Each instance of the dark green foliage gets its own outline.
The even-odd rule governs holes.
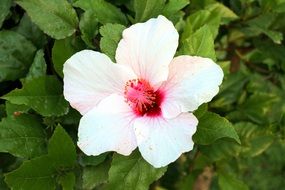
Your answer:
[[[142,190],[147,189],[150,184],[155,180],[159,179],[163,175],[167,169],[167,167],[156,169],[144,160],[137,151],[133,153],[129,157],[125,157],[117,154],[114,155],[111,167],[109,171],[109,184],[107,185],[108,189],[129,190],[137,189],[138,190]]]
[[[73,169],[76,159],[75,147],[71,139],[61,126],[58,126],[55,130],[53,135],[49,141],[48,150],[48,154],[29,160],[25,161],[19,168],[5,175],[5,180],[9,186],[15,189],[21,189],[25,190],[34,189],[43,189],[47,190],[51,189],[55,189],[56,183],[56,179],[62,185],[64,189],[72,189],[75,180]]]
[[[11,31],[7,31],[3,30],[1,31],[0,32],[0,82],[10,80],[15,80],[25,76],[32,62],[36,49],[34,45],[23,36],[21,34]]]
[[[284,189],[285,163],[285,47],[284,39],[285,27],[285,0],[108,0],[0,0],[0,186],[0,190],[53,190],[57,189],[70,190],[76,189],[89,190],[184,190],[198,189],[206,183],[202,175],[209,175],[210,184],[208,189],[233,190],[275,190]],[[70,56],[83,49],[90,49],[107,54],[114,62],[117,45],[121,38],[123,30],[133,24],[146,21],[159,15],[163,15],[173,22],[180,35],[177,55],[185,54],[207,57],[216,61],[223,69],[225,76],[218,95],[211,102],[202,105],[193,114],[200,120],[197,131],[193,138],[195,145],[192,151],[184,154],[175,162],[166,167],[157,169],[148,164],[136,149],[129,157],[109,152],[96,156],[85,156],[76,146],[78,126],[81,116],[77,111],[71,108],[63,96],[63,65]]]

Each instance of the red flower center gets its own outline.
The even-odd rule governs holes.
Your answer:
[[[125,94],[126,101],[137,115],[142,116],[146,115],[149,116],[157,116],[161,115],[161,110],[160,106],[163,98],[163,94],[158,90],[154,91],[153,87],[145,80],[141,79],[134,79],[128,81],[125,86],[125,90],[124,94]]]

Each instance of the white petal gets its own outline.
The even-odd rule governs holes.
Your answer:
[[[144,117],[136,119],[134,124],[135,132],[137,139],[139,149],[144,159],[152,165],[157,168],[165,166],[172,162],[174,162],[182,153],[187,152],[193,149],[192,135],[196,132],[196,128],[198,121],[194,115],[190,113],[181,113],[178,117],[171,119],[167,119],[160,117]]]
[[[117,63],[130,66],[139,77],[149,81],[153,85],[157,84],[167,79],[168,73],[168,66],[173,58],[177,48],[179,35],[172,23],[163,16],[157,17],[159,18],[151,19],[144,23],[139,23],[131,26],[123,31],[123,38],[119,43],[116,52],[116,59]]]
[[[193,111],[195,110],[203,103],[209,102],[219,91],[219,86],[222,82],[223,78],[223,72],[221,68],[209,58],[205,58],[194,56],[180,56],[175,58],[174,58],[169,67],[169,73],[168,80],[163,84],[161,88],[165,95],[164,100],[161,106],[164,117],[171,118],[176,116],[182,112]]]
[[[127,81],[131,79],[136,78],[135,74],[129,68],[122,65],[115,64],[105,55],[101,53],[90,50],[84,50],[75,54],[65,62],[63,71],[64,73],[64,95],[66,99],[70,102],[71,106],[78,110],[82,114],[86,113],[99,103],[101,100],[112,93],[123,94],[124,86]]]
[[[125,155],[129,155],[137,146],[134,130],[132,125],[134,117],[135,117],[130,108],[124,101],[124,97],[114,94],[102,100],[97,107],[94,108],[82,117],[79,127],[78,132],[78,145],[83,152],[88,155],[93,155],[95,156],[108,151],[115,151],[120,154]]]

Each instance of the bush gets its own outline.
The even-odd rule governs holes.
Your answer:
[[[30,190],[77,189],[91,190],[95,189],[128,190],[170,190],[207,189],[238,190],[255,189],[259,190],[282,189],[285,185],[285,147],[284,134],[285,120],[284,116],[285,108],[285,48],[283,40],[283,34],[285,30],[285,0],[191,0],[101,0],[0,0],[0,132],[0,189]],[[223,69],[224,79],[218,94],[211,102],[202,104],[193,114],[199,119],[198,129],[193,138],[195,144],[192,151],[184,153],[174,162],[162,168],[155,168],[143,159],[137,149],[129,156],[123,156],[114,152],[103,153],[98,156],[87,156],[76,146],[78,128],[81,114],[70,106],[63,96],[63,66],[66,60],[80,50],[89,49],[105,53],[114,61],[117,46],[122,36],[122,31],[135,23],[144,22],[159,15],[163,15],[172,22],[179,33],[179,45],[176,55],[189,55],[211,58]]]

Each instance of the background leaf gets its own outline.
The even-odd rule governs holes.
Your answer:
[[[142,22],[154,17],[157,17],[162,12],[165,5],[165,0],[158,0],[154,1],[150,0],[134,0],[135,21],[136,22]]]
[[[236,142],[230,139],[224,138],[222,138],[217,140],[213,143],[208,145],[204,145],[200,146],[201,153],[206,156],[212,161],[217,161],[229,158],[230,157],[236,157],[239,155],[242,148],[242,146]]]
[[[208,112],[203,115],[204,116],[200,118],[197,130],[193,137],[194,142],[199,144],[206,145],[212,143],[216,140],[220,138],[226,137],[234,139],[236,142],[240,143],[240,139],[231,123],[229,121],[222,117],[216,114]]]
[[[84,168],[83,173],[83,177],[82,175],[83,181],[83,189],[90,190],[94,189],[97,186],[103,183],[106,183],[108,179],[108,173],[110,166],[110,162],[108,161],[106,162],[104,162],[96,166],[91,166]]]
[[[44,54],[43,50],[38,50],[34,58],[34,60],[32,64],[26,77],[27,80],[29,80],[43,76],[45,76],[47,71],[47,66],[44,58]]]
[[[157,169],[154,168],[143,159],[137,151],[131,154],[133,155],[127,157],[116,154],[113,159],[109,173],[109,182],[108,187],[109,189],[126,190],[147,190],[150,184],[162,176],[165,172],[167,168],[165,167]]]
[[[119,42],[122,37],[122,33],[125,28],[123,25],[115,24],[107,24],[100,28],[100,33],[102,36],[102,38],[100,42],[100,47],[102,51],[103,52],[107,55],[114,61],[115,61],[115,55],[117,47]]]
[[[216,60],[216,57],[214,47],[214,42],[211,31],[207,25],[205,25],[199,29],[192,35],[184,41],[183,42],[180,53],[181,54],[195,55],[198,56],[212,58],[210,59]]]
[[[21,114],[20,116],[4,118],[0,123],[0,152],[9,152],[9,153],[19,157],[32,158],[40,155],[46,152],[46,138],[45,134],[41,120],[34,116],[25,114]]]
[[[24,85],[22,89],[17,89],[2,97],[7,100],[14,104],[22,105],[23,104],[28,106],[44,116],[54,116],[54,115],[58,116],[63,115],[67,113],[69,108],[67,101],[64,98],[62,92],[62,88],[61,84],[55,77],[51,76],[43,76],[45,77],[40,77],[35,80],[27,81]]]
[[[52,59],[54,68],[56,72],[59,76],[63,77],[63,66],[66,60],[72,56],[74,54],[79,51],[83,48],[83,45],[80,39],[78,38],[67,38],[60,40],[56,40],[52,49]]]
[[[2,81],[11,80],[15,80],[19,78],[24,76],[28,70],[30,65],[32,64],[33,59],[36,49],[32,43],[26,39],[21,35],[15,32],[11,31],[0,31],[0,82]]]
[[[125,15],[116,7],[109,3],[103,0],[78,0],[74,5],[77,7],[79,7],[84,10],[91,13],[97,18],[100,23],[104,24],[109,23],[113,23],[126,24],[127,22]]]
[[[237,179],[233,176],[226,174],[220,174],[219,177],[219,186],[221,190],[226,190],[230,189],[235,190],[248,190],[249,188],[241,181]]]
[[[75,147],[72,141],[68,135],[62,127],[58,126],[55,131],[49,142],[48,150],[48,154],[40,157],[35,158],[31,160],[26,161],[17,169],[5,175],[5,181],[11,188],[16,189],[31,190],[31,188],[37,190],[35,189],[51,190],[55,189],[56,185],[56,178],[59,175],[66,175],[65,179],[61,177],[60,184],[66,184],[66,180],[70,183],[73,179],[72,174],[68,172],[74,166],[76,159]],[[67,189],[70,189],[65,185],[63,186]],[[62,146],[58,146],[59,143]],[[65,158],[64,160],[61,158]]]
[[[14,30],[18,33],[22,35],[28,40],[32,42],[37,48],[42,48],[47,42],[47,38],[43,32],[38,28],[38,26],[33,23],[27,14],[24,14],[24,15],[21,19],[19,24]]]
[[[8,15],[10,11],[10,7],[12,4],[12,0],[1,0],[0,5],[0,29],[2,25],[4,20],[5,20],[6,16]]]
[[[61,184],[63,190],[73,190],[75,185],[75,177],[74,173],[70,172],[66,174],[59,177],[59,184]]]
[[[182,39],[184,40],[194,35],[194,33],[205,25],[209,26],[207,28],[210,32],[212,35],[213,40],[217,35],[221,19],[221,16],[217,13],[213,11],[212,12],[207,10],[201,10],[196,12],[187,18],[185,25],[184,31],[182,35]]]
[[[19,105],[13,104],[7,101],[6,102],[5,104],[6,108],[6,115],[9,116],[14,115],[12,116],[17,116],[19,114],[26,113],[31,109],[28,106],[24,105]]]
[[[69,3],[65,0],[51,0],[47,1],[29,0],[17,0],[16,2],[22,7],[26,10],[32,21],[38,25],[45,33],[56,39],[61,39],[69,36],[73,34],[76,30],[78,23],[78,19],[75,11]]]
[[[0,0],[0,98],[0,132],[0,190],[16,189],[27,190],[81,189],[85,190],[142,189],[160,190],[219,189],[233,190],[238,189],[278,190],[284,188],[285,148],[285,76],[285,43],[283,38],[285,30],[285,0],[279,0],[166,0]],[[79,149],[75,150],[74,144],[77,140],[78,128],[82,115],[68,105],[63,96],[63,65],[72,55],[84,49],[90,49],[107,54],[114,62],[117,45],[122,38],[122,31],[133,24],[144,22],[159,15],[163,15],[172,22],[179,34],[179,43],[176,55],[184,55],[208,57],[214,60],[224,70],[224,78],[218,94],[209,102],[200,106],[194,113],[199,121],[198,129],[193,139],[196,143],[191,151],[184,153],[166,168],[155,169],[144,160],[138,151],[126,157],[109,151],[98,156],[87,156]],[[9,142],[4,136],[13,137]],[[62,125],[67,132],[57,126]],[[50,138],[50,143],[45,141]]]
[[[189,1],[187,0],[169,0],[166,4],[164,8],[163,7],[162,15],[163,15],[171,20],[175,23],[180,19],[181,15],[185,14],[181,11],[179,11],[189,4]]]
[[[99,31],[99,28],[96,15],[91,11],[86,11],[83,15],[80,21],[79,26],[82,33],[82,40],[90,47],[95,48],[94,44],[95,38]]]

